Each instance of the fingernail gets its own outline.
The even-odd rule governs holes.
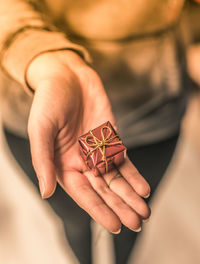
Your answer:
[[[113,234],[119,234],[121,231],[121,227],[119,230],[115,232],[110,232]]]
[[[150,192],[148,195],[144,196],[142,197],[146,199],[150,196]]]
[[[142,228],[140,227],[137,229],[130,229],[135,232],[140,232]]]
[[[42,198],[44,198],[45,190],[45,186],[43,178],[40,178],[39,181],[39,185],[40,191]]]
[[[149,220],[149,218],[145,219],[142,219],[143,224],[144,223],[147,223]]]

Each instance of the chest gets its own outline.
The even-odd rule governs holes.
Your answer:
[[[176,21],[181,12],[185,0],[107,0],[100,0],[96,1],[92,0],[67,0],[65,6],[65,10],[63,14],[70,28],[77,34],[96,39],[113,39],[122,38],[128,35],[146,33],[161,29]]]

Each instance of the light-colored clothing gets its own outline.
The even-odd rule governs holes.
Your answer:
[[[199,191],[200,180],[199,175],[200,165],[199,167],[200,152],[195,143],[185,138],[181,138],[179,147],[176,153],[176,158],[173,162],[172,165],[154,198],[151,206],[152,214],[150,221],[145,226],[142,234],[138,242],[130,259],[129,264],[184,264],[196,264],[200,263],[200,255],[199,250],[200,240],[199,219],[200,215],[199,206],[200,202]]]
[[[76,1],[68,0],[50,1],[0,0],[0,40],[1,64],[4,71],[9,74],[2,77],[1,88],[4,94],[3,115],[6,126],[18,134],[25,135],[28,115],[32,99],[32,96],[25,93],[21,86],[27,90],[24,76],[28,65],[33,58],[44,51],[62,49],[74,49],[89,63],[93,60],[93,66],[102,78],[113,108],[122,138],[127,147],[144,144],[166,138],[177,131],[185,106],[187,85],[184,59],[186,46],[192,41],[190,22],[188,11],[191,7],[187,2],[184,10],[184,0],[151,1],[143,0],[132,1],[128,0],[106,0],[98,1],[82,0]]]
[[[171,168],[170,168],[155,197],[152,206],[152,215],[149,223],[143,225],[143,235],[134,248],[133,254],[130,258],[129,264],[186,264],[190,263],[195,264],[200,262],[199,245],[200,241],[199,222],[199,205],[200,201],[199,194],[199,188],[200,182],[199,175],[200,165],[199,161],[200,155],[199,140],[197,141],[196,134],[200,127],[196,127],[200,112],[199,102],[190,109],[188,118],[194,117],[192,124],[186,124],[184,131],[187,129],[187,137],[182,137]],[[3,132],[1,118],[0,119],[0,211],[1,215],[0,242],[0,263],[11,264],[42,264],[47,262],[50,264],[77,264],[78,261],[72,252],[64,235],[64,229],[60,220],[55,214],[45,201],[40,199],[36,191],[26,176],[16,163],[9,150]],[[93,230],[93,264],[113,264],[114,262],[112,247],[109,234],[99,226]],[[196,129],[195,133],[193,129],[191,134],[191,127]],[[190,136],[188,140],[188,132]]]
[[[60,219],[55,214],[48,204],[39,197],[38,193],[22,170],[16,162],[9,149],[4,136],[0,110],[0,220],[0,263],[11,264],[36,264],[34,263],[64,264],[68,263],[73,264],[78,264],[78,261],[72,251],[64,235],[64,228]]]

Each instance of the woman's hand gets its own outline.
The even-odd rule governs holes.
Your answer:
[[[95,71],[85,64],[83,60],[73,51],[63,50],[65,51],[48,52],[38,56],[30,65],[27,72],[27,79],[30,85],[35,91],[34,98],[29,118],[28,129],[30,141],[33,165],[37,175],[39,182],[41,193],[44,199],[53,195],[57,181],[62,187],[74,200],[77,204],[90,214],[91,217],[106,228],[111,232],[116,233],[120,232],[121,227],[121,223],[135,231],[139,231],[141,225],[142,219],[147,219],[150,215],[150,209],[141,197],[147,197],[150,192],[150,187],[127,157],[119,169],[123,177],[115,179],[108,188],[108,184],[112,178],[116,175],[117,171],[114,170],[100,177],[95,177],[92,172],[88,170],[80,155],[79,146],[77,139],[81,135],[109,120],[115,126],[115,121],[110,104],[101,82]]]

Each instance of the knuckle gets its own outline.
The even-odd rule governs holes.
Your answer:
[[[78,185],[78,184],[76,185],[72,182],[74,181],[69,181],[67,182],[68,188],[72,189],[72,190],[77,192],[78,193],[83,193],[87,194],[89,190],[89,188],[87,184],[82,184]]]
[[[113,208],[117,208],[118,211],[124,210],[125,205],[123,201],[119,198],[117,199],[118,198],[113,199],[115,198],[112,199],[112,197],[110,200],[112,204],[112,205]]]
[[[95,188],[101,196],[105,196],[108,192],[109,190],[108,186],[106,186],[101,183],[96,183],[95,186]]]
[[[100,211],[102,207],[102,202],[95,202],[97,203],[88,204],[85,209],[92,217],[95,217],[98,211]]]
[[[99,210],[102,206],[102,202],[98,202],[100,203],[94,203],[91,207],[92,211],[95,212]]]
[[[134,191],[131,189],[126,189],[124,192],[124,196],[128,199],[131,197],[132,197]]]

